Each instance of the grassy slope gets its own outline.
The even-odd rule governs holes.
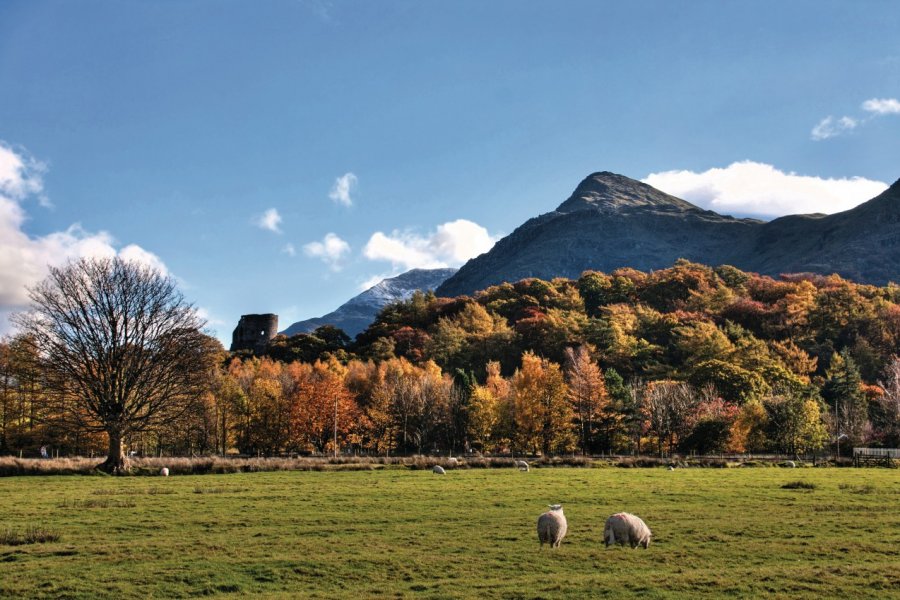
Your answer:
[[[0,479],[0,533],[37,524],[61,535],[55,543],[0,547],[0,597],[163,598],[213,594],[334,598],[403,597],[454,598],[543,598],[576,597],[708,598],[761,596],[791,598],[900,597],[900,473],[892,469],[695,469],[606,469],[477,470],[449,472],[442,478],[425,471],[289,472],[149,478],[27,477]],[[605,549],[601,543],[604,517],[621,509],[637,513],[653,528],[654,541],[649,550]],[[560,550],[538,549],[534,520],[548,503],[563,502],[570,531]],[[815,490],[786,490],[779,486],[796,479],[816,483]]]

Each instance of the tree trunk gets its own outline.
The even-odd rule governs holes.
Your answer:
[[[108,432],[109,442],[109,449],[107,459],[97,467],[100,471],[115,475],[122,475],[128,472],[128,466],[123,447],[122,435],[117,432]]]

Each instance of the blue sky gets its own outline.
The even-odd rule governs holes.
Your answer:
[[[161,1],[157,2],[4,0],[0,5],[0,316],[24,305],[24,288],[42,278],[46,263],[59,264],[74,256],[114,252],[152,262],[178,278],[187,297],[203,310],[220,339],[227,342],[241,313],[277,312],[283,329],[293,321],[326,313],[378,278],[418,266],[459,265],[529,218],[553,209],[591,172],[610,169],[723,212],[761,215],[842,210],[873,196],[900,176],[900,6],[894,1],[824,2],[521,2]]]

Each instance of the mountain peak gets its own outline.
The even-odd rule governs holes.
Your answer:
[[[585,178],[558,209],[528,220],[495,244],[490,251],[469,261],[435,292],[440,296],[472,294],[491,285],[529,278],[579,277],[585,270],[613,271],[624,266],[646,271],[669,267],[680,258],[712,265],[728,264],[744,270],[775,276],[781,273],[837,273],[852,280],[881,285],[889,281],[900,282],[900,180],[874,199],[847,211],[826,216],[802,215],[786,216],[767,222],[750,219],[738,219],[700,208],[628,177],[608,172],[596,172]]]
[[[352,337],[364,330],[374,321],[380,309],[391,303],[407,299],[416,291],[434,290],[444,281],[457,272],[456,268],[441,268],[439,269],[414,269],[399,275],[385,279],[351,299],[332,312],[322,316],[294,323],[282,333],[289,336],[301,333],[310,333],[322,325],[333,325],[342,329]]]
[[[683,211],[698,208],[685,201],[660,191],[644,183],[619,174],[604,171],[592,173],[580,183],[570,197],[557,208],[557,212],[568,213],[583,210],[616,210],[627,207],[649,207]]]

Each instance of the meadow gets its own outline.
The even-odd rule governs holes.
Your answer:
[[[364,471],[301,471],[155,477],[49,476],[0,478],[0,598],[183,598],[199,596],[281,598],[723,598],[900,598],[900,471],[895,469],[805,468],[661,469],[571,468],[451,470],[443,478],[428,471],[398,467]],[[602,546],[604,518],[623,509],[643,517],[655,534],[649,550]],[[560,549],[539,548],[534,521],[549,503],[563,503],[570,530]]]

